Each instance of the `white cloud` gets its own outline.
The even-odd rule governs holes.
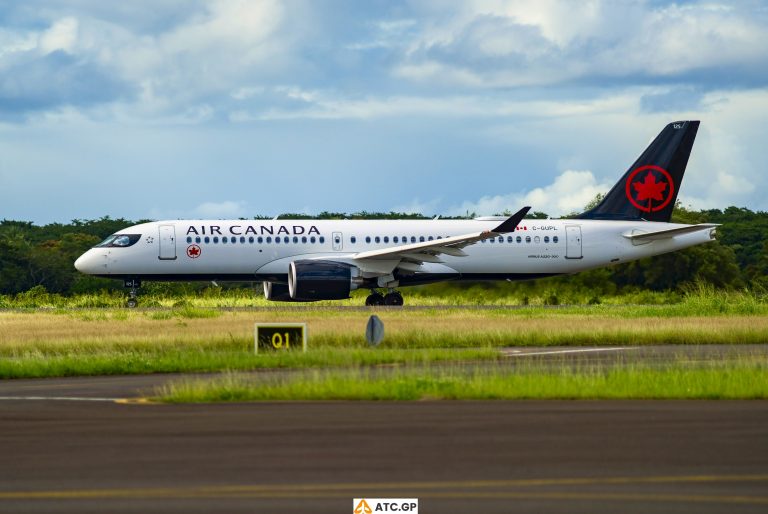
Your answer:
[[[638,76],[681,76],[709,69],[715,76],[725,69],[758,70],[764,68],[764,57],[768,51],[768,26],[765,13],[746,6],[729,6],[707,3],[660,5],[653,3],[629,4],[625,2],[552,0],[533,2],[522,0],[478,0],[464,3],[449,14],[443,14],[444,4],[436,1],[427,10],[426,20],[403,46],[407,48],[402,61],[392,69],[397,77],[444,86],[450,84],[491,88],[566,83],[588,77],[600,77],[603,82]]]
[[[351,97],[333,90],[304,90],[298,87],[281,86],[258,92],[278,95],[283,99],[296,100],[291,107],[269,107],[262,111],[250,111],[246,109],[236,109],[230,113],[230,121],[237,122],[306,119],[372,119],[388,117],[428,116],[439,118],[455,118],[468,117],[491,118],[531,117],[543,119],[627,112],[638,109],[639,100],[645,92],[656,92],[659,88],[637,88],[582,100],[516,100],[503,95],[389,96]],[[252,93],[248,90],[235,92],[244,99],[248,98]],[[275,98],[274,103],[284,103]]]
[[[355,50],[386,49],[400,47],[408,32],[417,26],[417,21],[412,19],[399,19],[395,20],[382,21],[372,24],[372,35],[367,39],[346,45],[347,49]]]
[[[435,199],[427,201],[422,201],[418,198],[414,198],[408,203],[398,205],[392,208],[392,211],[400,213],[431,215],[439,212],[440,199]]]
[[[104,169],[151,183],[161,176],[188,189],[173,200],[146,197],[108,206],[118,215],[149,212],[153,204],[165,206],[152,217],[245,215],[246,203],[234,201],[196,205],[207,200],[198,187],[214,173],[242,186],[279,188],[288,179],[295,185],[290,201],[324,210],[381,210],[399,202],[398,210],[464,214],[468,209],[489,215],[527,203],[554,216],[580,209],[600,187],[613,183],[663,125],[678,118],[703,120],[681,195],[706,208],[733,204],[768,209],[764,120],[768,115],[768,10],[758,2],[649,2],[485,0],[353,3],[341,13],[322,0],[282,2],[188,1],[107,3],[40,1],[33,10],[25,2],[9,3],[0,32],[0,175],[0,199],[12,215],[59,210],[48,219],[95,204]],[[71,186],[72,177],[82,179],[81,199],[56,205],[32,186],[44,183],[57,192]],[[352,194],[337,184],[377,184],[384,176],[391,186],[373,195]],[[261,199],[258,208],[268,212],[292,210],[279,195]],[[422,198],[437,187],[436,200]]]
[[[77,40],[78,32],[78,20],[72,17],[67,17],[57,21],[47,30],[40,35],[39,44],[40,50],[45,54],[60,50],[71,54]]]
[[[237,218],[246,216],[246,203],[241,201],[224,201],[220,202],[206,202],[199,205],[194,209],[194,215],[201,218],[210,219],[215,219],[220,218],[225,219]]]
[[[606,182],[599,183],[591,171],[584,171],[566,170],[554,179],[552,184],[529,191],[482,197],[476,201],[468,201],[450,209],[449,213],[453,215],[463,215],[474,212],[479,216],[499,214],[508,211],[515,211],[525,205],[530,205],[533,211],[545,212],[551,216],[559,216],[581,211],[598,193],[606,193],[614,183]]]

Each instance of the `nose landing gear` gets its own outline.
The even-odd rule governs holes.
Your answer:
[[[379,306],[383,305],[390,306],[401,306],[405,303],[400,292],[392,290],[383,296],[380,292],[373,290],[371,294],[366,299],[365,306]]]
[[[136,308],[138,305],[138,290],[141,286],[141,281],[137,279],[127,279],[124,281],[124,285],[126,288],[130,288],[128,300],[126,302],[126,307],[131,308]]]

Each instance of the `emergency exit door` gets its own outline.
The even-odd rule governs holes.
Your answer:
[[[566,258],[571,259],[580,259],[583,257],[582,252],[582,235],[580,226],[566,226]]]
[[[176,248],[175,227],[172,225],[159,225],[159,259],[164,260],[176,260]]]

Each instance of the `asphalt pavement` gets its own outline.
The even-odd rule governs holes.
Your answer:
[[[135,377],[106,377],[0,381],[0,456],[0,512],[70,513],[93,512],[204,512],[335,513],[352,512],[352,497],[419,497],[420,513],[594,512],[768,512],[768,401],[620,401],[272,402],[234,404],[166,405],[132,403],[133,399],[176,376],[152,375]],[[599,358],[644,359],[638,349],[551,355],[551,359]],[[712,348],[691,358],[707,358],[729,350]],[[510,356],[510,361],[543,356]]]

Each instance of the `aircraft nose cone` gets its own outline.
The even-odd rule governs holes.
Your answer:
[[[96,269],[97,265],[96,261],[95,256],[92,251],[88,251],[77,259],[74,264],[75,268],[82,273],[87,274],[92,274],[96,273]]]
[[[83,273],[87,272],[86,271],[86,263],[88,259],[87,260],[86,254],[83,254],[75,261],[74,266],[77,270]]]

